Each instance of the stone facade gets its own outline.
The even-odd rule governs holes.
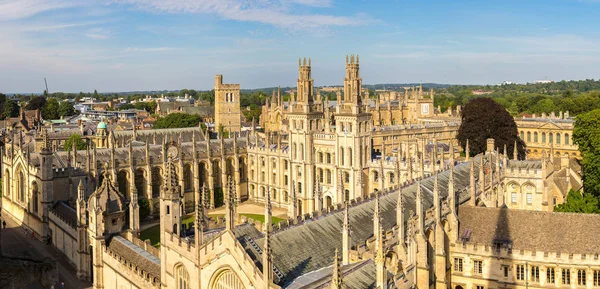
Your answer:
[[[239,132],[241,128],[241,116],[242,118],[240,107],[240,84],[223,84],[223,75],[216,75],[215,80],[215,128],[218,129],[222,126],[227,132]]]
[[[543,151],[547,151],[552,155],[558,157],[567,153],[572,157],[581,158],[577,145],[573,141],[574,118],[570,117],[568,111],[564,113],[560,112],[557,116],[554,112],[549,115],[543,114],[537,118],[535,114],[530,117],[515,118],[521,139],[526,142],[527,150],[527,157],[533,159],[540,159]]]

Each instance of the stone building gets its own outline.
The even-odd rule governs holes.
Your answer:
[[[521,139],[526,143],[527,149],[527,158],[540,159],[543,151],[549,152],[552,156],[559,157],[567,152],[570,156],[579,158],[581,157],[577,147],[572,138],[575,119],[569,116],[569,111],[563,113],[562,110],[557,116],[554,112],[548,115],[544,113],[540,116],[533,115],[530,117],[523,117],[515,119]]]
[[[215,117],[215,126],[218,130],[221,126],[228,132],[239,132],[241,125],[241,117],[242,117],[240,105],[240,84],[223,84],[223,75],[216,75],[215,80],[215,86],[214,90],[215,94],[215,109],[214,113]]]
[[[13,137],[2,150],[3,186],[2,213],[32,230],[37,238],[49,241],[69,259],[82,279],[94,280],[94,288],[175,288],[179,289],[306,288],[444,288],[466,289],[499,288],[500,261],[514,274],[535,261],[543,271],[551,266],[583,274],[590,287],[599,265],[591,235],[598,234],[600,218],[550,212],[554,201],[560,204],[568,189],[580,187],[580,172],[568,156],[551,159],[520,161],[509,159],[507,148],[497,148],[490,139],[487,152],[474,158],[460,160],[451,137],[452,129],[445,131],[434,126],[405,127],[413,135],[394,130],[407,138],[393,143],[381,142],[382,148],[378,153],[374,147],[372,114],[368,99],[362,92],[358,57],[350,56],[346,62],[343,96],[332,106],[315,95],[310,60],[300,61],[297,94],[293,93],[289,106],[281,108],[290,125],[287,131],[250,131],[212,138],[199,127],[163,130],[111,131],[100,123],[95,135],[85,136],[89,144],[86,150],[57,151],[52,140],[53,133],[43,130],[36,134]],[[536,226],[524,221],[528,217],[586,224],[592,229],[582,231],[582,245],[566,248],[554,244],[565,242],[561,235],[536,231],[546,247],[535,247],[519,240],[530,237],[526,226]],[[160,250],[139,239],[140,200],[146,200],[151,215],[160,217]],[[265,205],[265,223],[250,221],[237,214],[237,205],[247,199]],[[496,215],[508,215],[508,228],[496,239],[489,237],[489,225]],[[289,219],[275,225],[270,225],[273,206],[287,208]],[[208,218],[206,211],[219,205],[222,200],[226,218]],[[223,90],[221,95],[232,102],[239,101],[239,94]],[[193,224],[182,224],[185,214],[194,214]],[[506,283],[513,288],[521,285],[520,278]],[[513,184],[519,186],[523,191],[513,191]],[[517,193],[517,202],[512,203],[513,193]],[[33,150],[40,141],[40,151]]]

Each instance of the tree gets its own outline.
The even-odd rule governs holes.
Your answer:
[[[59,114],[58,112],[59,108],[59,104],[57,100],[53,98],[49,98],[41,110],[42,116],[45,119],[57,119],[59,118]]]
[[[93,95],[94,99],[98,99],[99,98],[99,94],[98,94],[97,90],[94,90],[94,91]]]
[[[64,146],[65,151],[71,151],[72,149],[73,144],[75,144],[76,149],[79,150],[84,150],[87,148],[87,144],[82,140],[81,136],[77,134],[73,134],[65,141]]]
[[[25,109],[30,110],[42,109],[46,104],[47,100],[46,101],[46,97],[42,96],[38,96],[33,98],[26,104]]]
[[[201,116],[182,113],[173,113],[163,117],[159,118],[155,123],[153,128],[157,129],[164,128],[181,128],[198,126],[201,121]]]
[[[76,113],[75,109],[72,103],[68,101],[64,101],[62,102],[61,102],[58,108],[58,113],[59,117],[70,116],[75,115]]]
[[[20,108],[18,103],[12,100],[8,99],[7,99],[4,105],[4,112],[2,113],[2,117],[5,118],[15,117],[19,116]]]
[[[600,213],[599,201],[599,197],[589,193],[582,194],[580,191],[574,191],[571,189],[567,196],[565,203],[555,206],[554,211],[561,212],[584,213]]]
[[[573,133],[573,140],[577,145],[582,157],[581,163],[583,168],[583,179],[585,192],[600,196],[600,112],[600,108],[586,113],[578,115],[575,121]]]
[[[487,139],[494,138],[496,148],[502,148],[506,145],[509,152],[513,151],[515,141],[517,142],[518,152],[518,159],[525,159],[525,142],[519,138],[516,124],[513,118],[502,106],[490,98],[474,98],[466,104],[461,113],[462,121],[458,131],[457,138],[464,150],[468,139],[469,141],[470,154],[475,155],[486,151]]]

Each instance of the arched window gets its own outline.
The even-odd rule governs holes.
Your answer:
[[[521,139],[525,139],[524,131],[521,131],[520,133],[520,137]]]
[[[556,136],[556,144],[561,144],[561,137],[560,133],[557,133]]]
[[[345,155],[344,152],[344,148],[342,147],[340,147],[339,159],[340,165],[344,165],[344,159]]]
[[[534,142],[537,143],[538,141],[538,133],[536,132],[534,132]]]
[[[320,168],[318,169],[319,173],[319,180],[322,184],[324,175],[323,173],[323,169]]]
[[[379,180],[379,175],[377,171],[374,171],[373,174],[373,181],[376,182]]]
[[[570,135],[566,133],[564,139],[564,144],[567,145],[568,145],[570,141],[569,136]]]
[[[395,177],[394,173],[390,173],[389,176],[389,183],[392,184],[393,184],[395,180],[394,176]]]
[[[328,169],[327,172],[327,184],[331,184],[332,182],[332,177],[331,179],[332,175],[331,170]]]
[[[244,285],[243,284],[239,278],[233,271],[229,270],[226,270],[222,272],[216,277],[211,289],[245,289]]]
[[[541,142],[544,143],[546,142],[546,136],[545,132],[542,132],[541,136],[542,136],[541,138]]]
[[[552,144],[554,140],[553,139],[553,133],[549,133],[549,137],[548,141],[551,145]]]
[[[327,159],[327,163],[330,164],[331,162],[331,154],[329,153],[326,154]]]
[[[19,200],[20,202],[24,202],[25,200],[25,179],[24,175],[22,171],[20,171],[19,174],[19,184],[18,182],[19,188]]]
[[[527,142],[531,142],[531,132],[527,132]]]
[[[297,154],[297,150],[296,143],[293,143],[292,146],[292,158],[295,159],[296,159]]]
[[[350,166],[354,165],[353,164],[353,160],[352,162],[353,159],[352,148],[349,147],[348,149],[349,165]]]
[[[190,287],[190,277],[187,271],[184,266],[180,264],[175,268],[177,284],[177,289],[189,289]]]
[[[318,155],[319,157],[319,162],[322,163],[323,163],[323,153],[321,152],[320,151]]]
[[[301,142],[300,147],[300,156],[301,160],[304,160],[304,146]]]

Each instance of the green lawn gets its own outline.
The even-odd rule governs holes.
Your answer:
[[[159,249],[160,245],[160,225],[156,225],[140,232],[140,239],[143,240],[150,239],[151,245]],[[242,215],[260,222],[264,223],[264,215],[256,214],[240,214]],[[186,215],[182,221],[183,224],[193,223],[195,216],[194,214]],[[286,219],[284,219],[273,216],[272,219],[272,223],[276,224]],[[222,215],[208,215],[211,217],[219,217],[223,218],[225,216],[221,214]]]

